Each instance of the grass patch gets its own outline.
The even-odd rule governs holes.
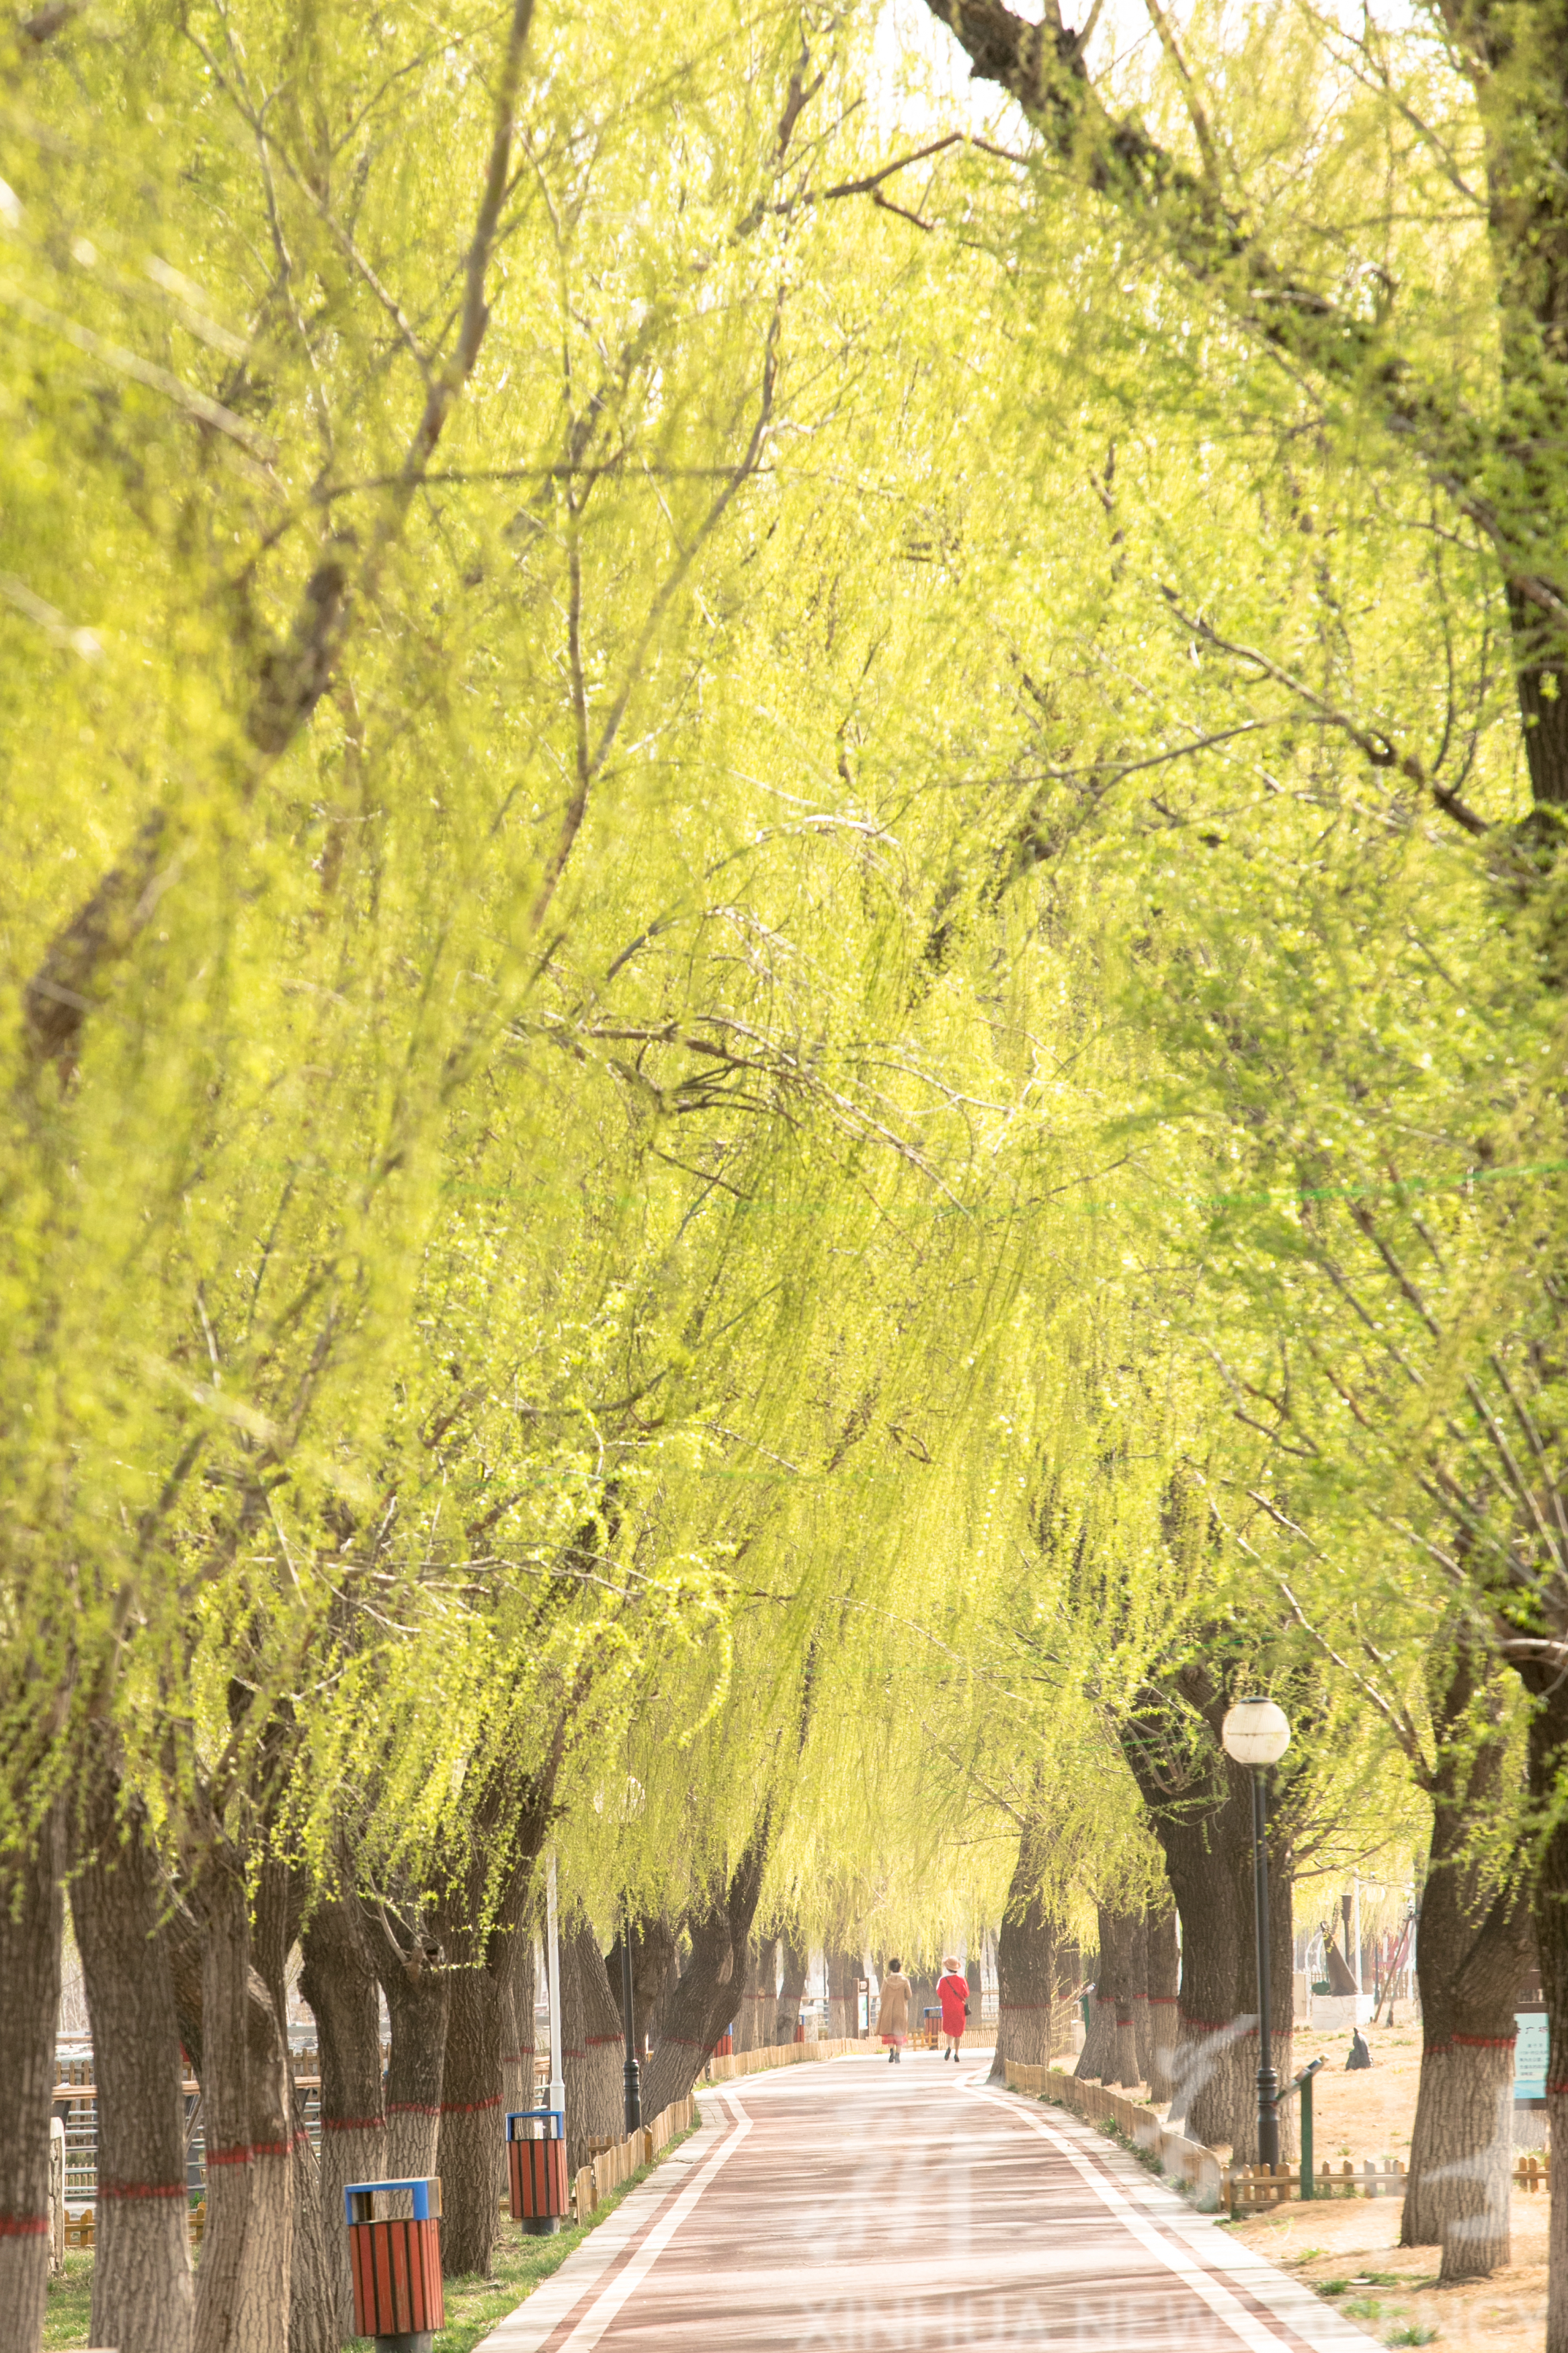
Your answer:
[[[1338,2277],[1312,2283],[1316,2293],[1321,2295],[1332,2298],[1342,2295],[1352,2284],[1348,2278]]]
[[[1383,2340],[1388,2347],[1426,2346],[1435,2342],[1439,2331],[1434,2327],[1422,2324],[1412,2324],[1390,2332]]]
[[[64,2255],[64,2276],[53,2277],[48,2282],[43,2344],[47,2353],[67,2353],[68,2348],[86,2348],[89,2343],[91,2286],[94,2259],[91,2251],[68,2250]]]
[[[695,2112],[692,2126],[666,2145],[659,2157],[607,2194],[587,2223],[543,2239],[526,2233],[508,2217],[500,2217],[490,2276],[448,2279],[445,2284],[447,2327],[435,2337],[435,2353],[472,2353],[487,2333],[527,2298],[648,2174],[701,2124],[700,2112]],[[79,2353],[89,2346],[93,2256],[90,2252],[67,2252],[65,2277],[50,2280],[43,2343],[47,2353]],[[370,2338],[350,2340],[363,2353],[369,2353]]]

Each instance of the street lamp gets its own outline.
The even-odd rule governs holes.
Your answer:
[[[623,1906],[622,1944],[622,1983],[626,2056],[624,2071],[625,2128],[627,2138],[641,2128],[640,2071],[637,2054],[631,1913],[629,1900]]]
[[[1290,1739],[1290,1725],[1283,1711],[1267,1697],[1249,1697],[1233,1704],[1223,1720],[1222,1741],[1228,1757],[1252,1772],[1257,1964],[1259,2012],[1260,2063],[1257,2072],[1258,2162],[1271,2168],[1279,2166],[1279,2078],[1272,2063],[1270,2001],[1268,1894],[1267,1844],[1267,1772],[1283,1757]]]

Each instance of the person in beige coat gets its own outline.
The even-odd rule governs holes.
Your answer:
[[[912,2001],[912,1988],[909,1979],[901,1974],[901,1961],[896,1957],[890,1960],[889,1972],[881,1984],[879,2015],[879,2029],[883,2043],[889,2047],[889,2063],[901,2063],[902,2051],[909,2033]]]

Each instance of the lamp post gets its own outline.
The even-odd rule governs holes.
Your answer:
[[[1271,2169],[1279,2165],[1279,2077],[1272,2063],[1267,1828],[1267,1773],[1285,1754],[1290,1739],[1289,1723],[1280,1707],[1266,1697],[1250,1697],[1234,1704],[1224,1719],[1221,1740],[1229,1757],[1251,1770],[1253,1792],[1254,1868],[1260,2064],[1257,2070],[1258,2159]]]
[[[626,2056],[624,2071],[625,2129],[627,2137],[641,2128],[640,2092],[640,2071],[637,2054],[632,1947],[632,1926],[629,1902],[623,1906],[622,1944],[622,1985]]]

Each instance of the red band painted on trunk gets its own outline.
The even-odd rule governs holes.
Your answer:
[[[443,2102],[439,2113],[443,2115],[483,2113],[501,2106],[501,2097],[498,2094],[479,2101],[457,2103]]]
[[[1200,2032],[1208,2033],[1226,2031],[1233,2021],[1212,2021],[1194,2017],[1188,2013],[1183,2012],[1182,2023]]]
[[[1545,2084],[1545,2090],[1548,2095],[1562,2095],[1568,2093],[1568,2078],[1549,2081]]]
[[[41,2218],[13,2218],[0,2217],[0,2238],[47,2236],[50,2229],[49,2218],[46,2216]]]
[[[257,2158],[291,2157],[296,2142],[287,2142],[241,2145],[224,2150],[206,2150],[207,2165],[241,2165]]]
[[[435,2116],[440,2114],[441,2110],[438,2105],[403,2102],[389,2104],[387,2112],[389,2120],[392,2116],[406,2115]]]
[[[1151,1995],[1144,1997],[1152,2005],[1179,2007],[1180,1999],[1179,1995],[1166,1997]]]
[[[185,2182],[159,2185],[130,2182],[124,2183],[106,2182],[100,2179],[96,2193],[99,2200],[184,2200],[188,2193]]]
[[[368,2116],[357,2118],[323,2118],[322,2130],[330,2132],[339,2132],[383,2129],[384,2120],[379,2116]]]

